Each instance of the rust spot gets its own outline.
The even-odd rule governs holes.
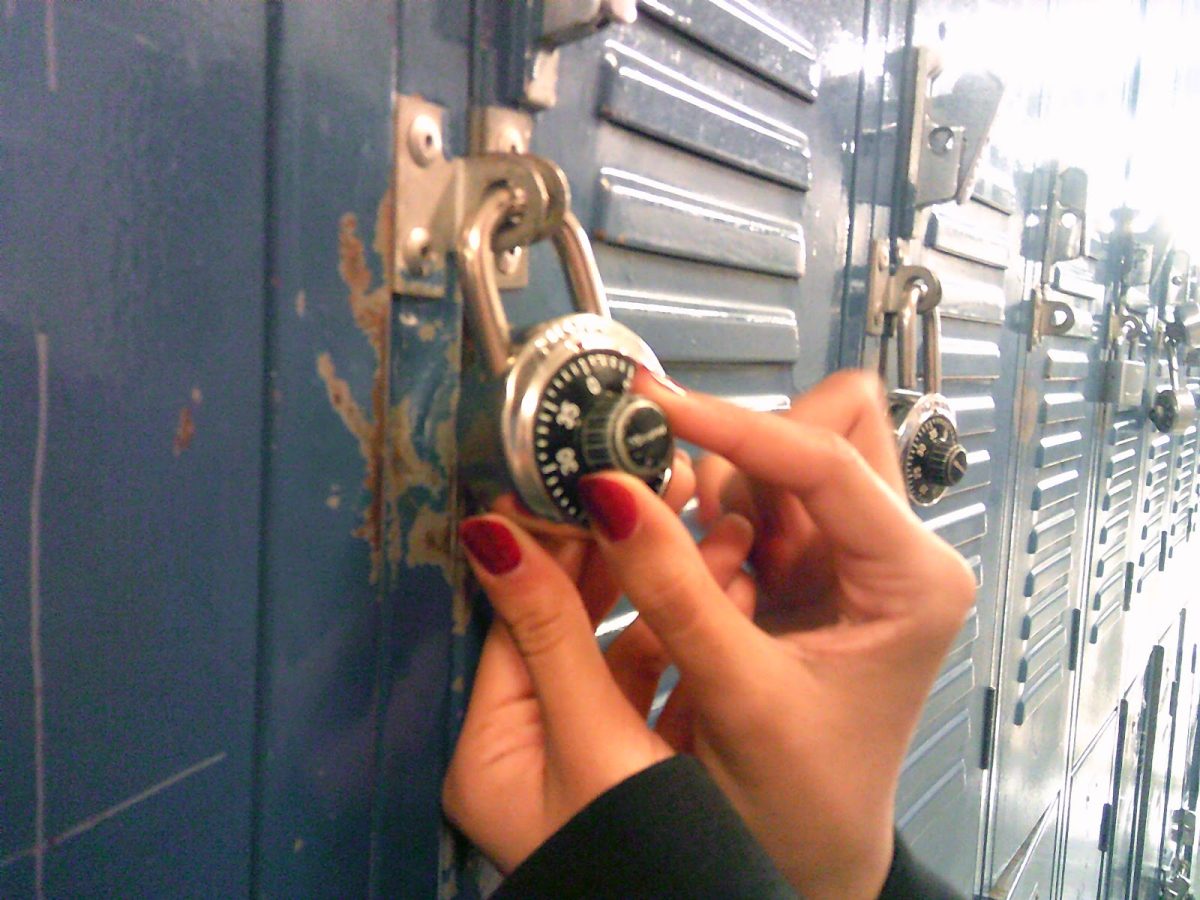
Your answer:
[[[306,315],[307,303],[306,293],[302,288],[296,295],[294,303],[297,316],[302,318]]]
[[[195,434],[195,425],[190,406],[184,405],[179,412],[178,422],[173,441],[173,450],[174,456],[178,457],[190,446]]]
[[[430,342],[437,336],[438,326],[431,322],[426,322],[419,327],[417,334],[419,339],[424,342]]]

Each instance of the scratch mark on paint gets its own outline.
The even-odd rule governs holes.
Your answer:
[[[45,58],[47,87],[52,92],[57,92],[58,86],[58,70],[56,32],[56,21],[54,0],[45,0],[44,28],[45,36]]]
[[[173,455],[178,458],[190,445],[195,435],[195,424],[190,406],[185,405],[180,408],[177,426],[173,441]]]
[[[307,304],[306,291],[302,289],[296,295],[294,303],[297,316],[302,318],[306,316]]]
[[[0,869],[29,856],[38,856],[92,830],[97,826],[185,780],[225,760],[228,754],[222,751],[192,765],[126,799],[84,819],[46,841],[40,841],[35,845],[0,859]]]
[[[48,390],[49,349],[47,334],[37,333],[35,339],[37,360],[38,416],[30,505],[30,565],[29,580],[30,602],[30,642],[33,698],[35,805],[34,814],[34,894],[37,900],[44,898],[45,814],[46,809],[44,691],[41,633],[41,512],[47,441],[49,395]]]

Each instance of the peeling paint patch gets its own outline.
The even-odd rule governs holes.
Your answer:
[[[347,302],[356,325],[366,338],[374,353],[376,365],[372,381],[370,416],[365,412],[355,399],[347,382],[337,376],[335,365],[329,353],[322,353],[317,358],[317,371],[325,385],[330,403],[358,444],[365,466],[363,485],[368,495],[368,502],[362,513],[362,523],[352,534],[368,541],[370,547],[371,583],[378,583],[383,563],[382,542],[383,515],[381,486],[386,404],[386,343],[390,294],[385,283],[372,289],[373,274],[367,261],[364,246],[357,234],[357,217],[350,212],[340,218],[338,246],[340,275],[348,290]],[[386,195],[381,205],[381,219],[390,199]],[[377,245],[381,237],[377,226]]]
[[[451,563],[450,530],[450,518],[448,513],[437,511],[428,506],[422,506],[417,512],[409,528],[407,553],[405,561],[409,567],[424,565],[438,566],[448,571]]]
[[[190,406],[185,405],[180,408],[177,426],[174,436],[172,449],[175,457],[179,457],[182,453],[188,449],[195,435],[195,424]]]
[[[302,289],[296,295],[294,303],[297,316],[301,318],[305,317],[307,309],[307,302],[306,291]]]

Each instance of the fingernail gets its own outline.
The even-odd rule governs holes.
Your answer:
[[[581,480],[578,486],[578,494],[592,521],[609,541],[620,541],[630,536],[637,525],[637,502],[633,494],[623,485],[603,477],[591,477]]]
[[[643,363],[638,363],[636,377],[643,376],[652,380],[660,386],[665,389],[680,396],[686,396],[686,390],[667,375],[658,373],[648,368]]]
[[[471,556],[477,561],[492,575],[502,575],[512,570],[520,563],[521,557],[520,547],[511,531],[503,524],[493,519],[469,519],[462,522],[459,529],[460,536]]]

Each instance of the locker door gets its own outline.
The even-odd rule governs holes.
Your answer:
[[[1156,645],[1150,653],[1143,675],[1126,696],[1130,723],[1120,754],[1120,770],[1116,799],[1116,824],[1112,858],[1112,873],[1108,896],[1114,898],[1133,898],[1139,896],[1139,880],[1144,850],[1148,799],[1151,787],[1152,767],[1162,692],[1162,677],[1164,654],[1162,646]]]
[[[1171,805],[1170,788],[1173,776],[1173,768],[1181,763],[1173,754],[1179,705],[1186,619],[1186,613],[1181,613],[1175,626],[1163,637],[1164,657],[1162,685],[1163,697],[1160,706],[1150,778],[1150,789],[1147,806],[1145,843],[1141,868],[1141,882],[1144,886],[1139,896],[1158,897],[1162,895],[1163,864],[1167,862],[1166,856]]]
[[[1070,777],[1062,880],[1064,900],[1090,900],[1105,896],[1105,880],[1113,832],[1113,801],[1121,720],[1116,709],[1099,731],[1096,741],[1086,748]]]
[[[262,6],[7,3],[0,15],[0,494],[0,897],[234,895],[249,893],[255,753],[255,682],[263,408],[264,161],[269,104],[263,76],[270,41]]]

